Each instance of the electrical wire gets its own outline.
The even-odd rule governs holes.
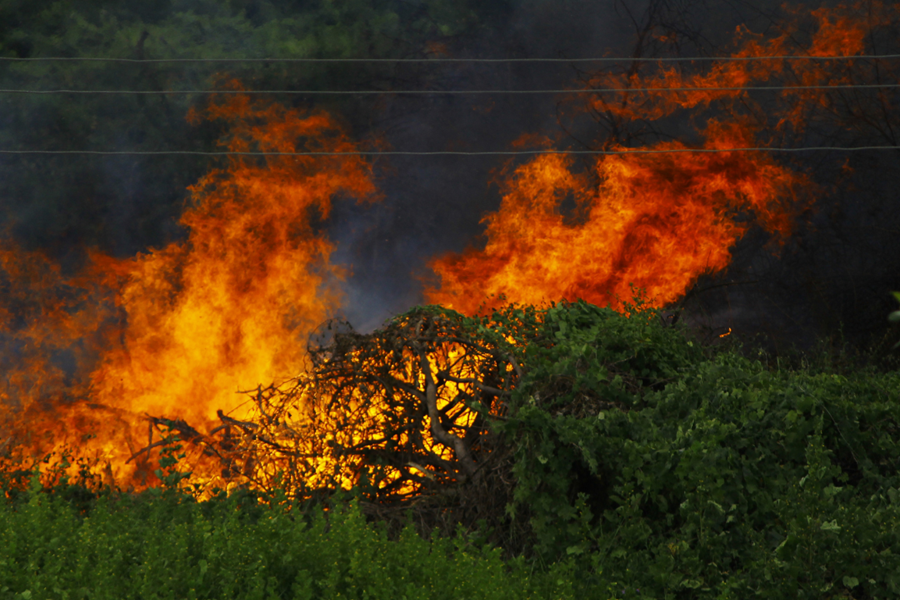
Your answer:
[[[607,63],[614,62],[682,62],[780,60],[813,60],[817,61],[838,60],[854,60],[861,59],[872,60],[900,58],[900,53],[880,55],[825,56],[807,56],[789,55],[767,56],[715,57],[708,56],[692,57],[663,57],[659,58],[639,57],[596,57],[574,58],[180,58],[138,59],[99,57],[0,57],[0,62],[101,62],[146,64],[163,63],[233,63],[239,62],[290,63],[465,63],[482,64],[505,63],[572,63],[595,62]]]
[[[881,89],[900,88],[900,83],[887,83],[883,84],[850,84],[795,86],[745,86],[723,87],[691,87],[607,88],[588,89],[496,90],[80,90],[66,89],[44,90],[12,89],[0,89],[0,94],[16,94],[49,95],[60,94],[95,95],[207,95],[218,94],[241,95],[279,94],[285,95],[461,95],[508,94],[512,95],[531,94],[575,94],[598,93],[659,92],[747,91],[759,90],[766,91],[850,89]]]
[[[461,156],[527,156],[557,154],[584,155],[668,154],[675,153],[771,152],[841,151],[848,152],[884,150],[900,150],[900,146],[890,145],[843,147],[833,146],[820,146],[789,148],[767,147],[715,148],[636,149],[632,150],[521,150],[499,151],[370,151],[320,152],[316,151],[300,152],[241,152],[219,151],[103,151],[81,150],[0,150],[0,155],[73,155],[128,156],[242,156],[263,157],[272,156]]]
[[[722,149],[690,148],[657,150],[649,149],[601,151],[595,150],[426,151],[286,152],[148,151],[38,150],[0,150],[0,155],[172,156],[492,156],[529,156],[551,154],[596,155],[733,152],[776,152],[900,150],[900,146],[868,146],[850,147],[815,146],[795,148],[777,148],[755,147]],[[399,95],[482,94],[559,94],[660,92],[737,91],[767,90],[772,91],[840,89],[887,89],[900,87],[893,84],[849,84],[810,86],[749,86],[717,87],[564,89],[560,90],[70,90],[66,89],[48,90],[0,89],[0,94],[93,94],[102,95],[125,94],[147,95],[236,94],[353,95],[395,94]],[[376,63],[391,62],[436,63],[607,62],[621,62],[630,61],[653,62],[697,61],[806,60],[898,59],[900,54],[883,55],[823,56],[710,57],[631,58],[602,57],[569,59],[557,58],[523,58],[489,59],[443,58],[417,59],[292,58],[278,59],[273,58],[157,59],[132,59],[89,57],[40,57],[32,58],[0,57],[0,62],[24,62],[77,61],[131,63],[246,62],[351,63]]]

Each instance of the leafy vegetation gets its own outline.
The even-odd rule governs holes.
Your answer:
[[[644,312],[625,318],[606,309],[579,304],[549,310],[546,334],[560,341],[551,347],[534,347],[532,378],[517,389],[515,416],[501,426],[504,431],[516,431],[516,502],[530,509],[537,553],[548,562],[575,555],[599,585],[614,577],[650,597],[820,598],[850,594],[856,598],[890,597],[900,592],[900,535],[900,471],[900,447],[896,444],[900,411],[896,398],[900,374],[861,372],[852,376],[776,371],[729,351],[704,355],[697,345]]]
[[[37,598],[244,599],[256,598],[429,599],[481,598],[486,599],[573,598],[571,578],[561,567],[553,572],[532,574],[526,563],[504,564],[498,550],[470,544],[465,537],[422,539],[410,526],[391,542],[382,528],[367,524],[353,503],[310,515],[287,510],[281,505],[260,507],[254,495],[238,494],[201,503],[174,491],[149,497],[109,496],[99,498],[90,509],[80,512],[65,500],[37,488],[22,496],[18,502],[0,505],[0,597],[28,600]]]
[[[777,369],[728,349],[704,347],[652,310],[630,305],[627,315],[578,301],[538,310],[510,307],[485,317],[465,318],[439,307],[420,307],[369,336],[343,332],[326,341],[312,376],[337,391],[329,416],[360,409],[349,390],[381,381],[382,391],[370,396],[423,419],[413,387],[391,397],[384,390],[405,386],[396,366],[433,363],[444,384],[460,377],[441,365],[459,355],[440,354],[441,344],[460,340],[469,346],[471,360],[488,358],[490,367],[474,372],[505,408],[486,407],[473,435],[455,427],[451,410],[442,423],[469,445],[462,461],[454,446],[426,467],[429,446],[377,445],[342,445],[353,459],[329,465],[358,475],[351,505],[340,501],[339,479],[323,479],[319,495],[274,487],[264,493],[243,491],[198,503],[178,491],[191,482],[169,462],[165,488],[138,497],[109,493],[84,497],[61,486],[17,492],[10,480],[0,526],[0,590],[37,597],[79,597],[81,589],[96,589],[111,597],[418,597],[839,598],[891,598],[900,593],[900,405],[896,402],[900,373],[861,369],[854,373]],[[371,485],[403,456],[417,458],[422,487]],[[472,477],[463,460],[490,466],[490,475],[512,483],[500,502],[485,502],[486,478]],[[359,430],[372,441],[402,429],[402,413],[377,425],[385,431]],[[456,399],[477,410],[479,388],[469,381]],[[452,509],[482,502],[482,512]]]

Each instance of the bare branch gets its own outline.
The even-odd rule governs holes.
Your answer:
[[[474,475],[476,468],[468,448],[463,440],[449,433],[441,426],[436,399],[436,391],[437,387],[431,372],[431,365],[424,350],[420,348],[417,352],[426,382],[426,403],[431,423],[431,429],[434,436],[441,443],[453,449],[464,470],[469,477]]]

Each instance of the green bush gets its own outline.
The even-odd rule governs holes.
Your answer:
[[[137,496],[79,490],[62,480],[49,488],[35,477],[29,490],[18,471],[0,480],[7,499],[0,507],[0,597],[25,598],[565,598],[741,599],[746,598],[893,598],[900,595],[900,434],[900,373],[852,372],[836,374],[823,369],[776,369],[728,350],[705,350],[680,329],[666,325],[655,312],[632,306],[628,316],[583,303],[564,303],[542,311],[514,306],[489,318],[460,322],[483,338],[510,344],[511,367],[522,373],[507,410],[493,417],[491,428],[508,462],[492,476],[509,479],[514,499],[504,523],[527,537],[522,555],[485,545],[486,532],[468,524],[454,537],[421,537],[410,524],[394,539],[383,525],[367,524],[355,505],[332,504],[326,513],[303,505],[288,511],[283,498],[244,491],[198,503],[178,491],[182,475],[172,464],[161,465],[165,487]],[[462,485],[459,494],[477,494]],[[167,456],[177,460],[177,444]]]
[[[628,317],[584,304],[556,306],[547,313],[544,339],[551,342],[530,348],[528,380],[519,387],[512,417],[500,427],[516,438],[516,504],[530,512],[537,556],[548,562],[574,556],[587,574],[578,580],[589,586],[608,586],[614,581],[636,594],[651,598],[819,598],[851,594],[855,599],[894,597],[900,592],[900,447],[897,443],[900,375],[861,373],[853,377],[799,372],[775,372],[730,352],[707,356],[679,330],[664,326],[651,312],[637,310]]]
[[[383,528],[367,524],[355,505],[338,505],[309,518],[273,505],[247,510],[247,501],[237,496],[198,503],[183,495],[168,493],[135,497],[111,495],[99,499],[90,511],[81,512],[61,496],[35,489],[23,501],[0,505],[0,598],[111,599],[272,599],[469,599],[572,598],[571,574],[562,564],[552,572],[531,575],[523,562],[504,564],[499,549],[471,546],[461,534],[455,539],[422,539],[408,526],[397,541],[388,540]]]

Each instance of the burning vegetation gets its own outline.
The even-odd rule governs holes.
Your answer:
[[[4,443],[40,456],[68,445],[79,454],[111,466],[112,482],[140,487],[153,483],[155,434],[158,416],[191,424],[182,437],[197,438],[199,428],[210,430],[219,425],[217,410],[242,419],[245,400],[238,392],[249,382],[271,381],[298,373],[306,357],[302,341],[340,302],[336,283],[342,271],[328,261],[334,245],[315,229],[315,221],[326,216],[336,195],[370,199],[375,190],[367,163],[355,157],[269,156],[265,161],[236,155],[225,168],[213,170],[191,189],[192,201],[180,220],[187,231],[187,240],[123,261],[93,253],[84,276],[68,279],[40,257],[11,249],[3,254],[5,274],[16,295],[8,296],[4,324],[12,344],[7,350],[10,369],[6,416]],[[225,121],[230,128],[222,147],[235,152],[349,151],[355,148],[331,118],[323,113],[305,114],[273,104],[254,103],[242,95],[209,105],[207,119]],[[98,359],[90,371],[80,368],[78,385],[65,385],[55,354],[95,342],[88,355]],[[98,330],[87,300],[95,288],[116,305],[108,310],[118,318],[109,328]],[[192,457],[197,475],[209,478],[219,467],[206,472],[202,452]]]
[[[367,512],[402,523],[404,509],[413,507],[425,531],[437,526],[451,534],[459,523],[486,522],[498,532],[506,525],[505,508],[512,500],[513,487],[511,450],[492,429],[491,422],[504,421],[513,392],[523,376],[523,349],[538,337],[539,322],[534,311],[511,307],[484,318],[470,318],[435,306],[413,309],[370,334],[358,334],[345,324],[333,321],[318,331],[309,347],[310,369],[303,375],[282,385],[254,390],[251,416],[245,423],[223,417],[227,427],[224,437],[208,441],[217,453],[226,449],[228,465],[255,489],[271,493],[285,489],[294,500],[318,499],[336,489],[357,489],[364,497]]]
[[[864,18],[853,5],[812,11],[813,27],[803,30],[801,16],[772,36],[738,30],[732,60],[681,65],[638,61],[626,70],[586,73],[580,89],[615,88],[629,91],[579,94],[568,114],[595,119],[600,132],[592,148],[613,152],[582,163],[561,154],[543,155],[502,171],[500,208],[485,217],[485,246],[431,261],[439,282],[424,292],[432,307],[412,310],[368,336],[340,328],[308,348],[305,342],[339,309],[342,269],[330,261],[335,247],[318,226],[338,197],[377,199],[372,166],[360,156],[235,156],[191,187],[191,201],[181,217],[185,240],[124,260],[90,252],[78,275],[68,275],[45,256],[7,245],[0,251],[0,331],[6,371],[0,450],[11,463],[34,461],[68,448],[100,468],[107,483],[139,489],[157,483],[158,455],[172,429],[187,444],[192,481],[207,490],[244,485],[267,491],[282,489],[300,499],[324,490],[358,487],[383,504],[438,496],[461,484],[485,490],[454,509],[477,515],[506,504],[512,489],[506,451],[488,424],[503,419],[511,393],[524,375],[521,353],[535,339],[536,313],[517,307],[577,299],[622,310],[638,287],[653,308],[679,300],[702,275],[727,269],[735,245],[753,226],[767,232],[776,251],[820,190],[803,168],[764,150],[810,138],[824,118],[840,123],[889,102],[883,90],[860,96],[827,87],[883,81],[888,77],[878,60],[857,58],[873,31],[897,21],[896,8],[876,4]],[[234,152],[348,152],[359,149],[332,117],[234,96],[214,101],[188,118],[226,124],[222,148]],[[504,297],[515,305],[490,317],[477,315],[490,297]],[[664,132],[688,110],[695,128],[681,136]],[[836,61],[786,59],[786,55],[849,57]],[[751,89],[761,85],[778,87],[777,92]]]

